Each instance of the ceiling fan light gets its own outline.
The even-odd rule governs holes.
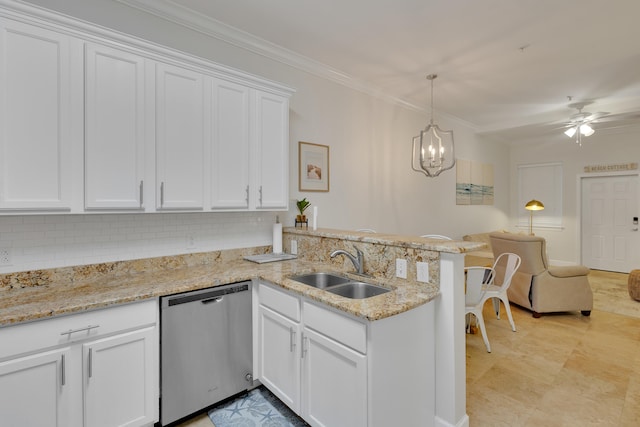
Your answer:
[[[595,131],[594,130],[594,129],[587,124],[582,124],[580,127],[580,131],[582,135],[587,136],[587,137],[593,135]]]
[[[569,137],[573,137],[575,135],[577,127],[570,127],[563,133]]]

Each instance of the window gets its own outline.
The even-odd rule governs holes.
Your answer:
[[[562,228],[562,202],[563,174],[562,163],[543,163],[539,164],[527,164],[518,166],[518,227],[529,227],[530,212],[524,208],[527,202],[533,199],[538,200],[544,204],[545,210],[533,212],[533,221],[534,227],[558,228]]]

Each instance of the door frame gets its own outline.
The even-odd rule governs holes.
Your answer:
[[[576,197],[577,199],[576,209],[577,219],[576,224],[577,228],[576,237],[576,243],[579,255],[578,259],[580,264],[583,264],[582,241],[582,189],[583,179],[588,178],[603,178],[625,176],[635,176],[640,179],[640,170],[630,170],[610,172],[584,173],[577,175]],[[638,203],[640,204],[640,195],[639,193]]]

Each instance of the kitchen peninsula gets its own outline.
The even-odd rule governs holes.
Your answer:
[[[271,251],[269,247],[231,250],[45,270],[0,275],[0,338],[3,342],[13,328],[47,323],[51,319],[66,319],[62,315],[95,313],[95,309],[125,307],[156,300],[160,296],[252,279],[261,281],[309,300],[321,303],[338,312],[373,323],[409,312],[425,304],[434,304],[435,324],[415,326],[433,329],[435,356],[435,415],[433,425],[438,426],[468,425],[465,411],[464,306],[463,272],[464,254],[483,245],[471,242],[444,242],[408,236],[363,233],[324,229],[314,231],[288,228],[284,232],[284,250],[290,253],[292,241],[296,241],[298,259],[284,262],[256,264],[243,260],[243,256]],[[354,267],[341,257],[330,259],[329,254],[334,248],[352,251],[355,246],[364,252],[364,272],[371,276],[370,280],[394,290],[367,300],[350,300],[289,280],[292,275],[313,271],[335,271],[350,274]],[[416,282],[415,266],[417,261],[429,263],[429,283]],[[395,278],[395,258],[407,259],[408,263],[408,279]],[[0,355],[0,365],[11,359],[9,345]],[[28,352],[19,349],[12,354],[23,356]]]

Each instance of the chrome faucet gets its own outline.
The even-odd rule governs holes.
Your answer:
[[[348,252],[342,249],[336,250],[330,254],[330,258],[333,258],[338,255],[345,255],[353,264],[358,274],[364,274],[364,257],[363,252],[354,246],[357,254],[357,258]]]

